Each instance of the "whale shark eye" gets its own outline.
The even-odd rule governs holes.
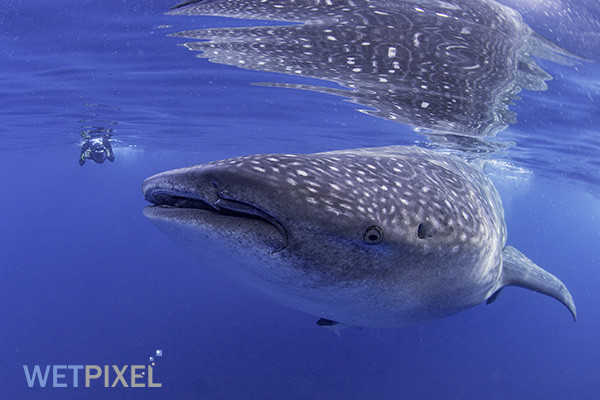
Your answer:
[[[378,244],[382,241],[383,237],[383,229],[378,226],[375,225],[368,228],[367,229],[363,237],[364,242],[369,245],[374,245]]]
[[[419,224],[417,230],[417,235],[419,239],[431,238],[433,235],[433,226],[431,223],[427,222],[422,222],[424,223]]]

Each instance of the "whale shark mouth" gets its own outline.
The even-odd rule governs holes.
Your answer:
[[[175,209],[189,209],[206,211],[223,216],[256,220],[270,224],[279,231],[284,240],[284,245],[280,248],[275,249],[272,254],[283,250],[288,246],[288,234],[283,224],[276,218],[253,204],[237,200],[225,198],[218,194],[215,202],[209,202],[192,193],[170,191],[157,188],[143,192],[146,200],[153,204],[150,208]]]

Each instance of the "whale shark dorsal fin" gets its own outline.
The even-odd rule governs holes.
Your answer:
[[[502,270],[499,288],[487,301],[488,304],[494,301],[504,286],[517,286],[532,290],[552,297],[563,303],[570,311],[575,321],[577,317],[575,305],[572,296],[564,284],[557,278],[535,264],[517,249],[511,246],[506,246],[502,253]]]

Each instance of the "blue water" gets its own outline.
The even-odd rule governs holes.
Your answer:
[[[600,242],[600,107],[600,12],[596,3],[551,2],[547,9],[536,3],[506,2],[520,10],[531,27],[588,60],[572,67],[538,59],[538,64],[554,77],[546,92],[523,91],[511,109],[519,120],[495,139],[516,144],[495,156],[488,170],[504,201],[509,242],[566,283],[577,304],[579,320],[574,324],[564,307],[551,298],[518,288],[507,288],[496,301],[426,325],[393,329],[343,329],[340,337],[315,325],[316,318],[285,308],[246,293],[176,247],[141,215],[145,203],[139,186],[146,177],[168,169],[239,155],[274,152],[308,152],[399,144],[427,144],[427,138],[408,126],[357,112],[362,107],[329,94],[252,85],[256,82],[315,83],[314,79],[252,71],[209,62],[179,45],[187,40],[167,35],[191,28],[246,25],[250,22],[213,17],[164,15],[172,3],[167,1],[8,1],[0,5],[0,166],[2,181],[0,216],[0,399],[366,399],[518,399],[596,399],[600,394],[599,286]],[[77,389],[67,373],[65,388],[38,387],[29,388],[22,365],[146,365],[159,348],[164,354],[155,358],[154,377],[162,388],[105,388],[101,379],[85,389],[82,374]],[[77,165],[82,130],[112,129],[115,163]]]

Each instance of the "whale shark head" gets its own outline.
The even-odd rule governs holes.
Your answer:
[[[363,149],[305,155],[285,154],[255,155],[224,160],[166,172],[148,178],[143,185],[144,196],[152,205],[145,209],[144,214],[169,236],[195,254],[206,264],[251,290],[280,303],[317,316],[358,326],[392,326],[427,321],[452,314],[485,301],[501,288],[502,256],[506,235],[500,199],[490,182],[478,171],[457,158],[414,147]]]

